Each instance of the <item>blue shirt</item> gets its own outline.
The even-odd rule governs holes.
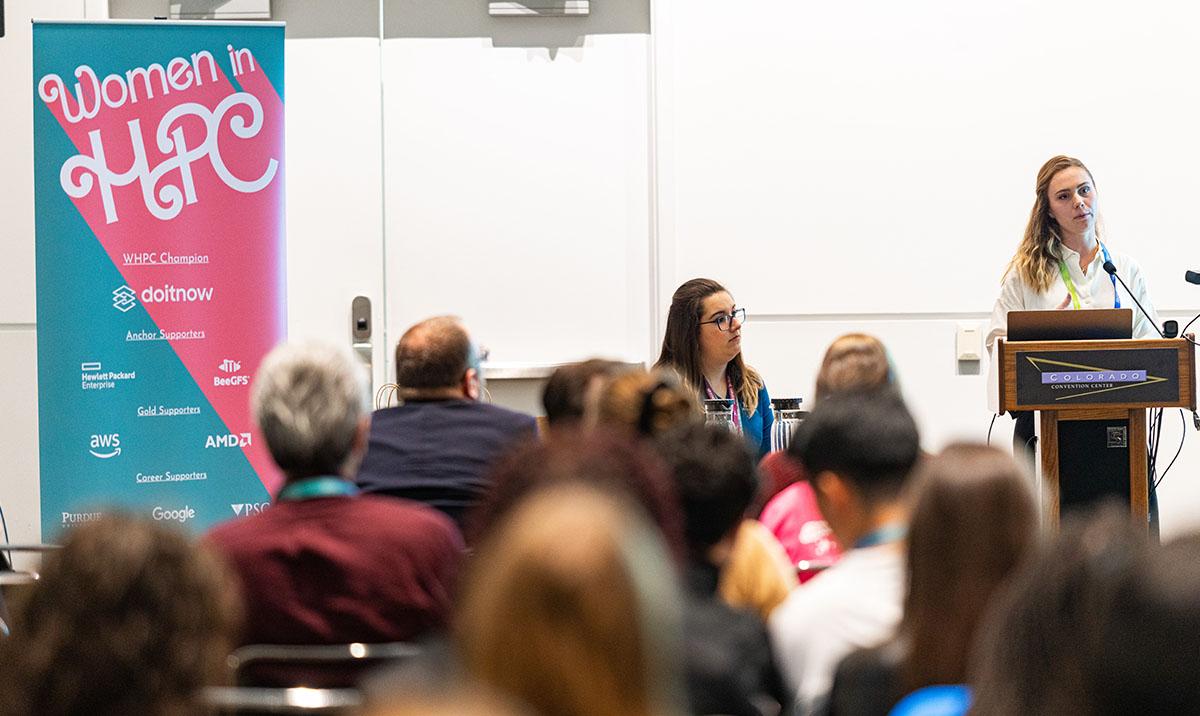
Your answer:
[[[739,400],[739,406],[744,437],[755,451],[759,460],[771,450],[771,430],[774,420],[773,413],[770,408],[770,398],[765,383],[758,393],[758,404],[753,414],[747,414]]]

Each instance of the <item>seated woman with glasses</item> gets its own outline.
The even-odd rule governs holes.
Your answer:
[[[741,352],[741,331],[746,319],[746,308],[738,308],[729,292],[720,284],[710,279],[698,278],[683,283],[673,295],[660,357],[654,367],[675,369],[689,387],[697,391],[701,399],[730,399],[734,401],[733,426],[745,436],[760,458],[770,450],[771,426],[773,422],[769,396],[761,376],[744,362]]]

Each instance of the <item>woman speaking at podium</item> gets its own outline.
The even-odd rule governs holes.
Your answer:
[[[734,427],[741,431],[759,459],[770,450],[772,415],[769,396],[761,376],[743,360],[741,352],[741,331],[746,318],[745,308],[738,308],[729,292],[719,282],[697,277],[682,284],[673,295],[660,356],[655,367],[674,369],[688,385],[698,392],[701,399],[729,398],[734,401]]]
[[[997,337],[1005,335],[1008,311],[1015,310],[1105,308],[1133,308],[1133,338],[1157,336],[1157,316],[1150,300],[1140,266],[1128,256],[1112,250],[1102,241],[1098,224],[1098,198],[1093,177],[1080,160],[1060,155],[1048,160],[1038,172],[1035,199],[1023,238],[1004,275],[1002,288],[993,310],[988,338],[989,349]],[[1103,264],[1109,260],[1155,323],[1142,314],[1114,276],[1104,271]]]
[[[994,305],[987,337],[987,347],[990,352],[996,340],[1006,334],[1008,312],[1014,310],[1116,308],[1133,308],[1133,338],[1157,337],[1158,318],[1149,296],[1141,268],[1131,257],[1110,248],[1102,239],[1098,218],[1098,195],[1092,174],[1080,160],[1060,155],[1049,159],[1037,173],[1034,202],[1022,240],[1003,277],[1001,292]],[[1033,412],[1015,412],[1014,447],[1018,454],[1029,449],[1034,433]],[[1106,272],[1103,265],[1109,260],[1150,317],[1143,314],[1115,276]],[[989,384],[989,398],[992,410],[996,412],[996,365],[993,354]]]

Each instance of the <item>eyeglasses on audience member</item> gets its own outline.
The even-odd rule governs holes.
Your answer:
[[[709,321],[701,321],[698,325],[714,324],[719,331],[726,332],[732,328],[733,321],[736,320],[739,325],[744,324],[746,320],[746,308],[736,308],[731,314],[722,314]]]

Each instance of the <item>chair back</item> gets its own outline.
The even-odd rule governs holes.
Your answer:
[[[323,645],[273,645],[259,644],[243,646],[232,653],[227,661],[238,687],[266,687],[275,688],[300,687],[334,689],[352,687],[365,672],[379,665],[407,660],[417,656],[423,651],[419,645],[404,642],[371,644],[354,642],[347,644]]]
[[[257,716],[267,714],[308,714],[324,716],[338,716],[358,713],[363,701],[361,694],[354,689],[268,688],[240,687],[213,687],[205,689],[202,696],[205,706],[219,716]]]

